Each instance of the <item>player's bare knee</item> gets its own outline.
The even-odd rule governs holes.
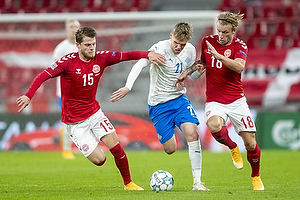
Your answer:
[[[191,142],[196,141],[199,139],[199,133],[196,131],[194,131],[190,133],[186,133],[185,136],[187,142]]]
[[[211,120],[207,122],[207,126],[212,133],[215,133],[221,130],[222,126],[222,124],[215,120]]]
[[[165,150],[165,152],[169,155],[173,154],[175,151],[176,150]]]
[[[245,148],[249,151],[253,151],[254,150],[256,146],[256,142],[255,141],[251,141],[249,142],[245,142]]]
[[[176,151],[176,148],[164,148],[164,150],[167,154],[171,155],[172,154]]]

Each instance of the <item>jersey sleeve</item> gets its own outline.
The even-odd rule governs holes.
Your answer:
[[[45,70],[42,72],[38,75],[37,75],[31,84],[26,94],[25,95],[30,98],[31,100],[37,90],[41,85],[44,82],[50,78],[50,74]]]
[[[138,77],[144,67],[148,66],[150,63],[150,61],[146,59],[140,59],[132,68],[127,78],[127,80],[125,86],[126,87],[130,90],[132,89],[134,83]]]
[[[60,63],[60,60],[58,60],[52,64],[46,69],[45,70],[50,76],[52,78],[59,76],[64,72],[65,66],[66,64],[67,66],[67,62]]]
[[[117,52],[103,51],[96,54],[98,54],[103,55],[101,56],[106,56],[106,58],[101,60],[106,60],[105,61],[105,66],[108,66],[116,64],[123,61],[134,60],[138,60],[142,58],[148,58],[148,55],[150,51],[135,51],[121,52]],[[100,61],[101,59],[101,57],[99,57]]]
[[[191,51],[191,60],[188,65],[187,67],[189,67],[193,65],[196,60],[196,49],[191,43],[190,47]]]
[[[149,50],[150,51],[158,53],[165,56],[165,43],[164,43],[161,41],[157,43],[152,45]]]
[[[206,41],[205,36],[203,39],[202,37],[201,44],[201,58],[200,58],[202,62],[206,63],[205,54],[204,52],[207,47],[206,46],[205,39]]]
[[[237,41],[236,44],[236,49],[234,57],[234,59],[239,58],[244,59],[242,60],[246,60],[247,59],[248,49],[247,45],[241,40],[239,39],[235,40]]]
[[[151,63],[148,59],[142,58],[133,66],[127,78],[127,80],[125,86],[126,87],[130,90],[131,90],[134,84],[134,83],[138,77],[142,70],[144,68],[151,64]],[[154,44],[147,52],[149,53],[151,51],[158,53],[162,53],[163,52],[158,52],[157,46],[156,45],[158,44]],[[148,57],[148,54],[147,55]]]
[[[60,75],[64,72],[64,68],[65,62],[63,64],[59,64],[59,60],[58,60],[52,64],[37,76],[36,76],[25,95],[31,99],[34,95],[36,91],[41,85],[44,82],[50,78],[52,78],[56,77]]]
[[[132,60],[137,60],[143,58],[148,58],[148,53],[149,55],[150,51],[129,51],[127,52],[122,52],[121,55],[121,61]]]

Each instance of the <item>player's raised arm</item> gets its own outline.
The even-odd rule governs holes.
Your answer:
[[[195,62],[192,66],[191,66],[186,69],[178,78],[175,82],[174,85],[177,89],[181,89],[183,87],[183,83],[186,77],[189,76],[192,80],[196,80],[198,78],[204,73],[206,69],[205,67],[205,63],[204,63],[200,60],[196,61]]]
[[[45,70],[35,77],[35,78],[31,84],[26,94],[19,97],[16,101],[17,105],[21,108],[17,111],[20,112],[30,103],[30,101],[34,95],[36,91],[41,85],[44,82],[50,78],[50,76]]]
[[[115,102],[119,100],[125,96],[131,89],[132,88],[135,81],[138,77],[144,67],[148,66],[150,64],[150,60],[144,59],[140,59],[132,68],[127,78],[127,80],[125,86],[112,93],[111,99],[110,100],[111,102]],[[156,54],[158,53],[152,52],[151,52],[148,54],[152,53]]]
[[[208,50],[217,60],[221,61],[224,65],[233,70],[241,74],[245,67],[246,61],[240,58],[232,59],[229,58],[224,56],[217,52],[215,48],[207,41],[206,42]]]

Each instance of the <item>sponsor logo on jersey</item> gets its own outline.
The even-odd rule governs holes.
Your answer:
[[[112,56],[116,56],[116,52],[112,52]]]
[[[54,62],[51,66],[50,64],[50,67],[53,71],[57,66],[56,62],[55,64]]]
[[[81,74],[81,69],[76,69],[76,74]]]
[[[100,72],[100,66],[98,65],[94,65],[92,70],[94,74],[95,73],[96,74]]]
[[[224,55],[224,56],[228,58],[229,57],[231,56],[231,51],[232,50],[229,49],[225,50]]]

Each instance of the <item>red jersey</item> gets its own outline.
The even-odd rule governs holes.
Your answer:
[[[95,57],[89,61],[84,61],[80,59],[78,53],[71,53],[66,55],[54,63],[43,72],[35,78],[28,91],[25,95],[31,99],[37,89],[45,80],[59,76],[60,76],[61,80],[62,109],[61,118],[62,122],[69,124],[70,123],[74,123],[82,121],[88,118],[99,110],[100,106],[96,98],[97,87],[101,76],[106,67],[126,60],[136,60],[142,58],[147,58],[149,51],[112,52],[106,51],[96,52]]]
[[[206,102],[218,102],[223,104],[227,104],[231,103],[240,98],[244,96],[244,91],[242,85],[241,77],[241,73],[234,71],[226,66],[220,61],[215,59],[208,51],[207,45],[205,41],[208,41],[215,48],[217,52],[231,59],[242,58],[240,59],[246,60],[248,51],[247,45],[241,40],[235,37],[230,45],[225,46],[218,43],[217,39],[219,35],[211,35],[203,38],[201,45],[201,59],[206,65]]]

